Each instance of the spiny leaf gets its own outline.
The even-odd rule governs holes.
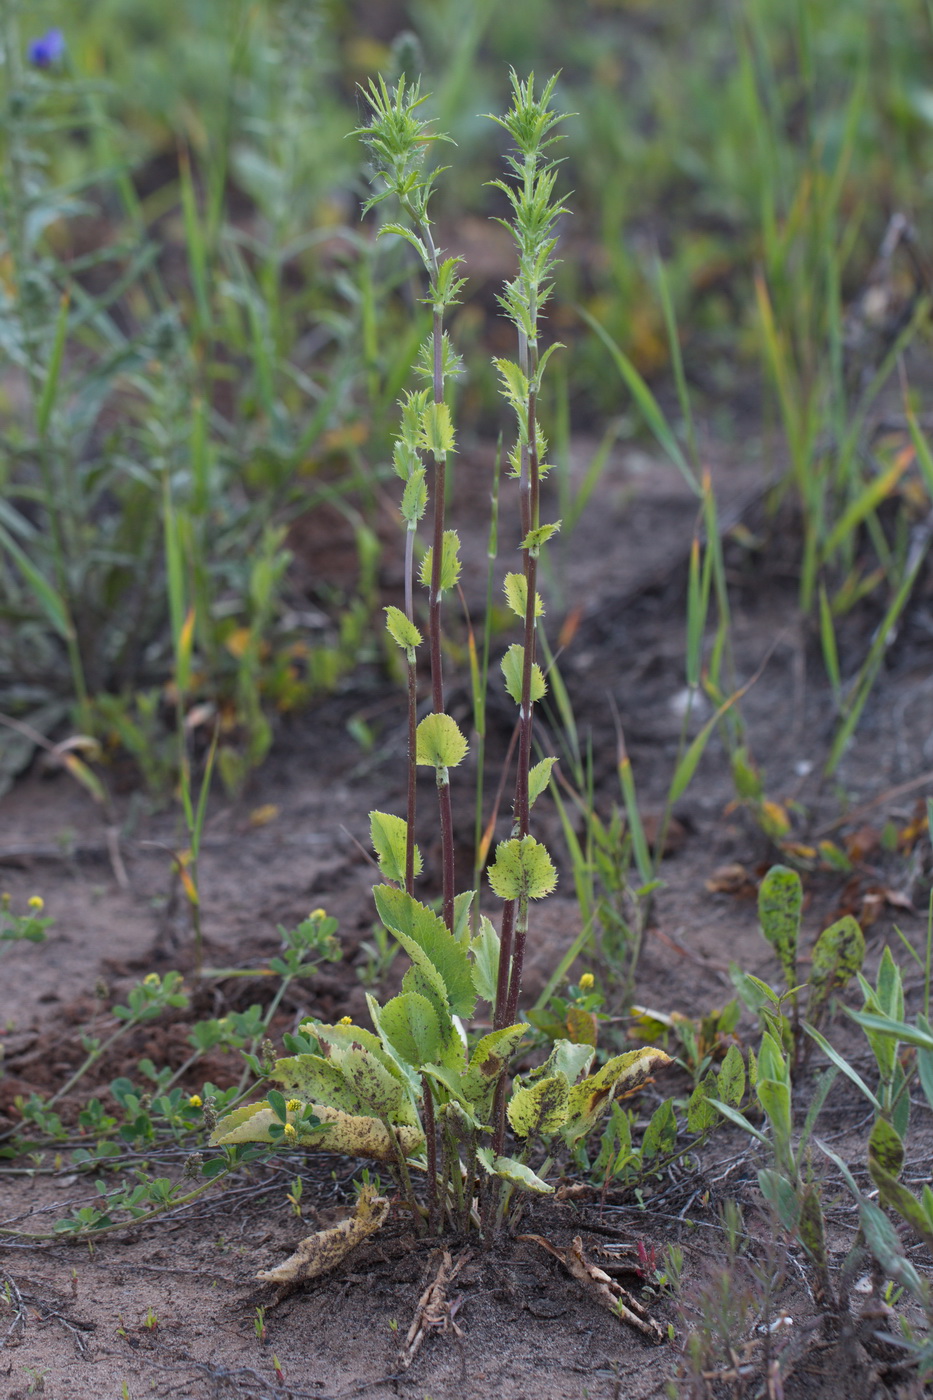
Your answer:
[[[423,414],[420,446],[439,460],[444,460],[448,454],[455,451],[455,437],[448,404],[442,403],[429,403]]]
[[[529,772],[528,783],[529,807],[533,806],[538,797],[545,791],[549,784],[553,766],[558,760],[554,757],[546,757],[532,767]]]
[[[416,764],[440,768],[456,767],[468,753],[468,743],[454,719],[445,713],[435,713],[425,717],[418,725],[416,735]]]
[[[500,664],[504,677],[507,692],[517,705],[522,703],[522,690],[524,659],[524,647],[516,642],[507,650]],[[547,687],[542,670],[537,663],[532,663],[531,675],[530,700],[533,704],[543,698],[547,691]]]
[[[450,530],[444,532],[440,576],[440,592],[443,593],[455,587],[460,577],[461,565],[458,554],[460,541],[456,531]],[[420,581],[426,588],[430,588],[433,568],[433,546],[426,551],[420,567]]]
[[[506,575],[503,586],[508,606],[520,619],[525,620],[527,608],[527,579],[523,573],[511,572]],[[535,601],[535,617],[544,616],[544,609],[540,594],[536,590]]]
[[[557,874],[547,849],[531,835],[498,843],[494,864],[489,868],[488,877],[494,892],[503,900],[522,899],[540,899],[551,893],[557,884]]]
[[[372,844],[378,858],[380,871],[388,879],[400,885],[405,883],[405,874],[407,839],[407,822],[399,816],[373,810],[370,814]],[[422,868],[422,856],[416,844],[414,850],[414,875],[420,875]]]
[[[520,548],[528,551],[534,556],[538,556],[542,545],[561,529],[561,521],[540,526],[530,531],[521,542]]]
[[[393,606],[385,607],[387,629],[395,642],[404,650],[409,650],[418,647],[422,641],[422,633],[400,608]]]

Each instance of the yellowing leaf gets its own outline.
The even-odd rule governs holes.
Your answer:
[[[280,1265],[272,1269],[258,1272],[256,1278],[264,1282],[280,1284],[305,1282],[332,1270],[364,1239],[376,1232],[384,1222],[389,1212],[389,1200],[377,1194],[375,1185],[366,1182],[361,1188],[353,1214],[336,1225],[319,1231],[300,1242],[294,1254]]]
[[[444,768],[457,766],[468,753],[468,743],[454,719],[445,713],[436,713],[427,716],[418,725],[416,737],[416,764]]]
[[[251,637],[251,629],[247,627],[241,627],[236,629],[227,636],[224,645],[231,655],[238,660],[242,658],[250,645]]]
[[[516,572],[511,572],[506,575],[503,586],[508,605],[515,614],[524,621],[526,615],[528,590],[527,585],[527,580],[524,574]],[[535,599],[535,616],[539,617],[545,614],[540,594],[536,592]]]
[[[250,812],[249,819],[250,826],[255,828],[264,826],[272,822],[279,816],[280,809],[276,804],[268,803],[255,808]]]

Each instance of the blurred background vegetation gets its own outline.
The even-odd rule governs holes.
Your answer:
[[[560,149],[571,193],[551,325],[569,347],[552,384],[551,420],[589,432],[640,433],[643,421],[605,337],[670,408],[671,433],[686,436],[672,381],[672,324],[693,403],[725,434],[777,425],[786,449],[789,487],[804,515],[801,605],[809,612],[823,589],[822,638],[832,660],[833,620],[871,588],[896,598],[908,565],[906,537],[876,522],[903,473],[864,453],[857,429],[907,337],[925,333],[933,142],[933,6],[926,0],[512,0],[183,0],[3,1],[2,221],[0,247],[0,710],[30,728],[7,729],[0,780],[5,783],[64,718],[134,761],[152,791],[164,790],[177,766],[176,717],[193,743],[220,717],[220,772],[233,790],[269,748],[271,717],[334,685],[373,648],[380,544],[378,526],[395,410],[425,328],[406,252],[358,217],[366,177],[354,128],[363,114],[357,88],[375,75],[420,74],[455,170],[438,186],[437,209],[447,251],[464,255],[471,286],[449,329],[470,370],[457,410],[462,435],[493,439],[502,422],[489,357],[502,351],[494,297],[512,262],[493,189],[502,133],[482,115],[503,109],[510,67],[544,77],[559,68],[558,105],[575,115]],[[65,53],[45,68],[30,61],[30,41],[60,28]],[[904,218],[877,303],[878,254],[893,214]],[[928,494],[933,472],[917,432],[911,449]],[[875,533],[875,557],[866,564],[854,546],[858,527]],[[295,531],[308,521],[300,568],[294,566]]]

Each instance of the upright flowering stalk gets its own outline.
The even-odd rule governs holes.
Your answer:
[[[499,972],[494,1024],[498,1028],[512,1024],[516,1019],[526,941],[528,900],[550,892],[555,881],[547,852],[530,835],[530,809],[536,793],[547,783],[552,760],[531,768],[534,704],[547,692],[543,674],[535,659],[537,619],[543,610],[536,586],[541,547],[560,525],[540,523],[540,484],[546,472],[547,444],[539,425],[537,409],[542,375],[555,344],[542,353],[539,347],[539,321],[550,295],[556,220],[566,211],[553,197],[558,166],[543,155],[560,138],[549,134],[564,117],[549,110],[557,77],[550,79],[539,99],[534,96],[534,75],[523,84],[512,71],[513,102],[505,116],[492,118],[510,134],[516,151],[507,158],[512,179],[492,182],[506,195],[512,207],[511,221],[502,221],[514,237],[518,250],[518,271],[498,300],[518,333],[518,361],[496,360],[503,394],[515,413],[518,437],[510,455],[511,473],[519,482],[523,572],[509,574],[504,584],[508,603],[523,621],[523,643],[511,646],[502,663],[507,692],[519,707],[519,752],[514,800],[513,840],[500,846],[489,876],[494,889],[506,900],[502,919]]]
[[[434,141],[450,139],[433,133],[417,114],[423,102],[417,83],[409,85],[403,76],[390,91],[382,78],[370,84],[367,94],[372,116],[371,124],[358,129],[374,157],[374,180],[383,187],[364,205],[364,212],[392,195],[397,199],[406,223],[386,223],[379,232],[400,235],[414,247],[428,276],[428,295],[424,300],[432,309],[432,330],[421,356],[421,371],[429,381],[429,390],[407,396],[403,403],[403,421],[394,456],[395,468],[406,484],[401,509],[407,524],[404,618],[398,609],[389,609],[388,629],[406,653],[409,683],[409,768],[407,830],[405,834],[405,888],[411,894],[414,875],[415,764],[435,766],[442,845],[443,918],[449,930],[454,928],[454,843],[448,769],[463,759],[467,746],[454,721],[445,714],[441,640],[441,608],[443,593],[456,585],[459,574],[459,539],[454,531],[445,531],[445,480],[447,457],[456,448],[453,427],[445,395],[446,381],[461,370],[443,328],[446,309],[456,304],[464,281],[456,274],[461,258],[442,259],[434,241],[429,206],[433,183],[440,170],[425,171],[426,158]],[[414,623],[412,589],[415,530],[427,504],[426,473],[431,476],[433,516],[432,544],[422,565],[421,578],[429,592],[428,627],[433,712],[416,731],[416,648],[422,637]]]

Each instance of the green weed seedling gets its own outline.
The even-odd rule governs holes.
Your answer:
[[[557,874],[547,849],[531,833],[531,811],[550,779],[552,759],[532,764],[534,709],[548,687],[535,655],[541,603],[537,588],[539,558],[559,522],[542,522],[540,485],[548,463],[538,412],[542,375],[554,349],[539,346],[539,318],[548,298],[557,220],[564,212],[555,195],[558,168],[549,155],[561,117],[552,110],[553,78],[540,94],[512,74],[513,106],[498,122],[514,143],[506,180],[494,182],[511,209],[510,229],[518,249],[518,274],[505,288],[500,302],[518,337],[518,360],[496,360],[503,397],[515,416],[516,438],[508,460],[518,490],[522,569],[505,577],[505,600],[522,625],[522,642],[511,645],[500,663],[506,692],[517,708],[517,757],[512,834],[496,846],[488,871],[489,885],[502,904],[500,929],[476,911],[476,891],[456,892],[450,771],[468,755],[468,741],[444,706],[442,603],[460,574],[458,535],[444,526],[446,478],[456,439],[446,392],[460,366],[443,323],[462,287],[457,259],[439,256],[428,206],[437,174],[425,164],[438,139],[419,114],[425,98],[403,78],[391,89],[381,80],[368,89],[372,120],[360,131],[372,154],[376,189],[367,209],[394,197],[403,221],[384,224],[381,233],[406,241],[424,270],[432,325],[419,362],[428,387],[405,395],[393,462],[403,485],[401,513],[405,526],[405,606],[387,609],[387,631],[406,659],[408,700],[408,773],[406,817],[373,811],[370,836],[383,880],[373,891],[380,921],[410,960],[399,994],[383,1004],[367,996],[373,1031],[345,1021],[335,1025],[309,1021],[269,1072],[279,1089],[222,1117],[211,1138],[221,1147],[257,1143],[318,1147],[379,1161],[391,1172],[418,1231],[466,1230],[477,1224],[490,1236],[501,1226],[515,1191],[553,1192],[546,1176],[554,1153],[575,1148],[595,1130],[615,1097],[631,1094],[669,1057],[651,1046],[614,1056],[595,1070],[593,1045],[557,1039],[545,1064],[508,1084],[509,1065],[531,1027],[517,1017],[531,905],[554,890]],[[441,842],[441,912],[414,897],[423,862],[414,838],[418,766],[433,772]],[[423,637],[414,608],[416,536],[430,499],[433,505],[431,541],[417,573],[427,592],[427,646],[431,683],[431,712],[417,718],[417,660]],[[355,1239],[378,1228],[388,1208],[376,1182],[362,1186],[350,1231]],[[492,1029],[471,1043],[463,1031],[481,999],[491,1007]],[[295,1278],[326,1265],[307,1262],[331,1247],[321,1238],[305,1242]],[[426,1207],[414,1192],[412,1172],[426,1176]],[[517,1156],[504,1153],[507,1124],[518,1142]]]
[[[802,1246],[814,1273],[815,1287],[820,1298],[835,1306],[829,1273],[824,1214],[819,1186],[810,1167],[809,1143],[817,1118],[839,1070],[831,1065],[819,1080],[801,1130],[795,1141],[791,1060],[780,1039],[770,1030],[764,1031],[757,1058],[750,1052],[749,1077],[759,1109],[765,1116],[771,1136],[754,1126],[744,1113],[725,1101],[711,1097],[707,1105],[747,1132],[767,1150],[774,1164],[758,1171],[758,1184],[784,1230]]]
[[[44,901],[40,895],[31,896],[27,902],[27,912],[23,914],[13,914],[11,896],[5,892],[0,897],[0,950],[7,944],[15,941],[44,942],[47,936],[46,931],[55,920],[48,917],[43,917]]]
[[[775,952],[784,977],[785,989],[780,995],[760,979],[744,972],[734,963],[730,963],[730,976],[741,998],[791,1055],[792,1068],[796,1068],[802,1056],[801,993],[810,1025],[818,1026],[826,1019],[833,995],[842,991],[860,970],[864,956],[864,936],[852,915],[845,915],[820,933],[812,949],[810,973],[805,983],[798,984],[798,958],[803,891],[799,873],[780,864],[770,869],[759,887],[758,911],[761,931]]]
[[[933,1255],[933,1192],[927,1183],[918,1197],[900,1181],[907,1155],[911,1103],[909,1090],[912,1077],[901,1047],[911,1046],[914,1050],[917,1076],[928,1105],[933,1111],[933,1030],[927,1012],[919,1012],[914,1023],[904,1021],[904,996],[901,970],[886,945],[874,989],[864,978],[860,978],[865,1000],[861,1011],[846,1010],[850,1018],[861,1026],[872,1050],[878,1071],[878,1084],[874,1091],[825,1038],[808,1026],[807,1030],[833,1062],[860,1090],[874,1109],[875,1119],[868,1143],[868,1168],[882,1205],[895,1212],[922,1238]]]

